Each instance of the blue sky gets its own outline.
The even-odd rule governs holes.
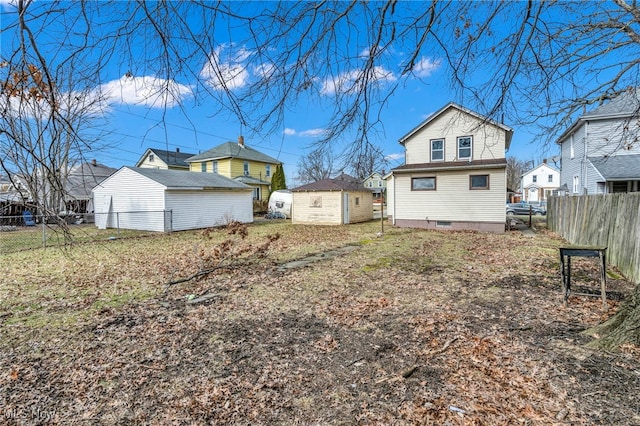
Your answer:
[[[183,152],[199,153],[226,141],[235,141],[242,133],[247,144],[283,162],[288,184],[295,183],[297,165],[314,141],[320,138],[326,125],[329,108],[316,100],[303,100],[286,112],[282,128],[266,136],[250,135],[232,114],[222,112],[211,102],[194,97],[193,88],[188,81],[167,81],[142,69],[127,75],[122,62],[115,62],[103,70],[100,83],[95,89],[103,93],[101,139],[110,148],[96,152],[86,153],[87,157],[96,158],[98,162],[114,167],[133,166],[147,148],[174,150],[178,148]],[[371,140],[382,149],[391,169],[404,163],[403,151],[398,140],[432,113],[451,101],[460,102],[451,95],[448,77],[439,57],[420,57],[415,79],[409,79],[397,88],[382,111],[382,124]],[[240,89],[260,71],[247,65],[248,52],[245,47],[221,40],[217,49],[209,54],[217,55],[229,77],[226,82],[229,87]],[[537,162],[556,153],[545,151],[528,129],[505,123],[514,128],[514,137],[508,154],[523,160]],[[158,108],[161,103],[153,89],[167,82],[175,96],[169,100],[169,108]],[[15,10],[9,0],[0,0],[3,25],[15,19]],[[399,76],[392,70],[381,69],[380,85],[396,80]],[[325,102],[331,102],[332,82],[324,81],[322,90],[326,95]],[[199,76],[206,78],[209,70],[203,65]],[[343,73],[344,82],[349,80],[348,73]],[[404,52],[398,52],[398,63]],[[209,84],[216,85],[215,79],[211,79]],[[180,101],[180,105],[172,103],[174,99]],[[53,33],[46,36],[56,39]]]

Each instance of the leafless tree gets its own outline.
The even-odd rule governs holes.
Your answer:
[[[509,156],[506,158],[507,162],[507,188],[514,191],[521,189],[521,179],[523,174],[527,171],[528,167],[528,163],[527,162],[517,158],[514,156]]]
[[[301,183],[304,184],[318,181],[324,179],[330,178],[335,171],[333,165],[334,157],[331,151],[326,147],[320,147],[313,150],[301,158],[298,164],[298,177]]]

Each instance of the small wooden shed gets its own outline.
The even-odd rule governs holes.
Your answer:
[[[93,189],[96,225],[101,229],[114,228],[143,230],[163,232],[203,228],[222,225],[235,221],[246,223],[253,222],[252,188],[244,184],[214,173],[198,173],[187,171],[126,167],[122,167]]]
[[[292,189],[292,224],[338,225],[368,221],[373,219],[373,198],[372,191],[356,180],[346,175],[342,175],[337,178],[322,180]]]

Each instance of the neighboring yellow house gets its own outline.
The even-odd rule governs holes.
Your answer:
[[[185,160],[190,166],[189,171],[196,172],[217,173],[253,187],[253,200],[268,201],[272,176],[277,166],[281,162],[244,144],[244,138],[240,136],[237,143],[233,142],[227,142]]]

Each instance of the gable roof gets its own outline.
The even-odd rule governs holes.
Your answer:
[[[632,155],[618,155],[606,157],[588,157],[588,159],[591,163],[606,180],[627,180],[640,178],[640,154],[636,154]]]
[[[64,186],[65,186],[66,195],[77,199],[90,197],[91,189],[115,172],[117,169],[100,164],[94,160],[90,162],[83,162],[71,167]]]
[[[168,189],[201,189],[252,189],[244,184],[215,173],[206,173],[176,170],[130,167],[126,166],[119,170],[128,169],[156,182],[164,186]]]
[[[513,129],[501,123],[499,123],[453,102],[450,102],[432,114],[420,124],[399,139],[399,144],[404,145],[407,140],[417,132],[428,125],[438,117],[450,109],[454,108],[462,112],[472,116],[484,122],[500,128],[506,132],[505,139],[505,148],[508,149],[510,145],[513,134]]]
[[[202,161],[216,160],[228,158],[235,158],[266,163],[280,164],[281,162],[246,145],[241,145],[235,142],[226,142],[202,153],[192,156],[185,161],[188,163]]]
[[[545,166],[549,168],[551,170],[559,173],[560,171],[557,167],[551,164],[543,162],[537,166],[529,170],[522,174],[522,176],[529,174],[542,167]]]
[[[351,177],[343,174],[336,178],[323,179],[312,183],[300,186],[291,190],[293,192],[316,191],[349,191],[372,192],[369,188],[364,187],[364,185],[353,178],[349,179],[343,178],[346,176]]]
[[[626,118],[640,115],[640,91],[636,88],[629,88],[629,89],[602,105],[589,112],[582,115],[568,128],[559,136],[556,143],[560,144],[564,139],[585,121],[609,119],[622,118]]]
[[[187,153],[178,151],[170,151],[153,148],[149,148],[142,156],[138,162],[136,163],[136,167],[140,166],[146,157],[151,153],[152,153],[160,159],[169,166],[183,167],[187,169],[189,168],[189,164],[185,160],[195,155],[196,154],[191,153]]]

